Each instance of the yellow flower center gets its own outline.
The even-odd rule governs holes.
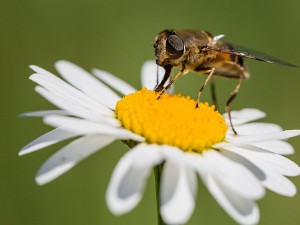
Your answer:
[[[184,151],[193,151],[200,152],[211,147],[214,144],[224,140],[227,129],[228,128],[222,115],[216,110],[214,106],[209,106],[208,103],[200,103],[199,108],[195,108],[196,102],[188,97],[184,97],[180,95],[173,95],[165,94],[157,101],[158,93],[144,88],[137,92],[124,97],[116,104],[116,117],[121,123],[123,127],[131,131],[144,137],[148,143],[164,144],[178,147]]]

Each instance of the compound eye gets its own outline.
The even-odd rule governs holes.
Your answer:
[[[177,59],[181,57],[184,53],[184,49],[185,49],[183,41],[182,42],[181,38],[174,34],[169,36],[166,42],[166,46],[167,52],[172,59]]]

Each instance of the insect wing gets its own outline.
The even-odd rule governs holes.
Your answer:
[[[293,67],[297,67],[297,66],[287,62],[281,60],[269,55],[253,50],[243,47],[231,44],[227,44],[223,45],[215,47],[207,47],[208,50],[215,51],[227,54],[236,55],[243,57],[265,62],[278,64]]]

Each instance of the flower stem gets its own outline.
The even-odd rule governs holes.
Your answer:
[[[157,211],[158,225],[165,225],[165,224],[161,217],[160,212],[160,188],[161,174],[163,165],[161,164],[162,165],[157,165],[154,169],[155,180],[156,192],[157,207]]]

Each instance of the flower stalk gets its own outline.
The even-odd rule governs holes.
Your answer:
[[[157,213],[158,225],[166,225],[162,219],[162,218],[160,214],[160,187],[161,175],[163,167],[163,164],[161,164],[154,167],[155,183],[156,196],[157,206]]]

